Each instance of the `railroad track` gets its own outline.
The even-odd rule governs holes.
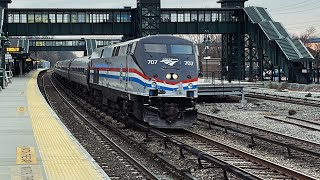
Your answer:
[[[122,139],[128,143],[135,146],[139,150],[135,150],[141,152],[142,152],[148,156],[153,157],[148,159],[153,159],[154,156],[158,167],[159,166],[165,167],[163,172],[157,176],[161,179],[175,179],[173,178],[181,179],[181,178],[189,180],[197,180],[191,174],[188,170],[181,169],[176,165],[172,163],[167,158],[163,157],[161,153],[155,153],[151,151],[146,147],[144,142],[134,139],[132,135],[128,135],[127,133],[123,132],[123,130],[128,128],[122,128],[126,126],[118,127],[119,123],[117,122],[114,124],[115,119],[123,120],[123,117],[116,111],[111,108],[108,109],[108,116],[105,112],[107,110],[102,110],[94,107],[85,101],[80,96],[76,95],[76,92],[73,92],[72,89],[64,89],[70,98],[85,111],[92,116],[95,117],[96,123],[98,123],[105,129],[107,128],[114,133],[117,137]],[[127,122],[133,121],[129,118],[124,120]],[[153,169],[156,167],[151,167],[147,166],[151,169],[157,171],[157,170]],[[59,86],[63,87],[63,85],[58,82]],[[149,158],[145,157],[143,158]]]
[[[157,158],[163,162],[169,167],[176,170],[186,179],[196,179],[192,174],[190,170],[186,169],[182,169],[178,166],[173,163],[162,154],[164,153],[155,153],[148,149],[148,142],[153,140],[156,135],[158,140],[163,141],[165,146],[169,146],[169,144],[174,144],[174,146],[180,149],[180,155],[182,160],[188,151],[193,157],[198,160],[200,166],[203,166],[199,169],[207,168],[211,169],[210,164],[222,169],[224,179],[263,179],[269,177],[277,177],[283,179],[312,179],[312,178],[302,174],[286,169],[279,170],[275,170],[276,165],[271,167],[271,165],[267,166],[266,164],[263,169],[258,170],[257,169],[255,173],[249,170],[252,168],[237,167],[231,164],[231,161],[227,162],[217,158],[205,152],[198,149],[192,145],[184,144],[181,140],[172,138],[169,134],[165,134],[147,126],[140,124],[136,124],[136,126],[144,131],[145,135],[145,139],[141,142],[141,140],[134,140],[134,138],[130,137],[131,141],[139,146],[144,149],[144,152],[153,153]],[[98,116],[97,119],[101,119],[101,113],[97,108],[92,108],[88,111],[91,111]],[[216,172],[209,171],[206,173],[213,173],[213,176],[216,176]],[[122,136],[129,136],[124,133],[118,132]],[[197,145],[202,145],[204,144],[199,144],[199,140]],[[239,158],[236,162],[240,162]],[[107,125],[111,128],[113,126]],[[120,131],[118,129],[114,131]],[[234,152],[230,153],[234,155]],[[258,169],[262,166],[259,166]],[[228,159],[231,160],[232,158]]]
[[[214,158],[222,163],[229,164],[228,166],[238,171],[241,178],[250,179],[313,179],[313,178],[270,162],[254,156],[244,152],[222,144],[215,141],[209,138],[196,133],[189,130],[183,130],[183,132],[166,134],[166,136],[169,136],[179,142],[203,152],[203,156],[206,156],[207,159],[214,159]],[[200,161],[200,166],[203,166]]]
[[[224,179],[238,179],[236,178],[245,179],[316,179],[309,176],[264,160],[220,143],[191,131],[187,130],[183,130],[172,132],[160,131],[146,127],[140,124],[137,124],[138,127],[148,132],[150,136],[157,136],[163,139],[165,146],[168,146],[170,143],[179,148],[180,155],[180,159],[194,159],[189,156],[194,156],[198,159],[199,167],[208,169],[215,168],[221,168],[223,171]],[[214,172],[207,171],[207,174]]]
[[[309,176],[284,167],[271,162],[267,161],[244,152],[222,144],[209,138],[185,129],[173,132],[161,131],[145,126],[141,124],[136,124],[138,128],[146,131],[152,139],[156,136],[164,141],[164,145],[167,149],[168,144],[170,143],[179,148],[180,155],[180,159],[194,159],[186,156],[194,156],[198,159],[199,167],[202,168],[221,168],[223,171],[224,179],[238,179],[236,178],[245,179],[316,179]]]
[[[288,116],[287,118],[291,120],[288,120],[281,118],[270,116],[264,116],[265,118],[273,120],[279,122],[284,122],[284,123],[293,125],[310,130],[315,131],[320,131],[320,124],[316,122],[313,122],[311,121],[298,118],[290,117]]]
[[[320,126],[320,122],[318,122],[314,120],[307,120],[300,118],[289,116],[287,116],[288,119],[292,119],[297,120],[301,122],[309,123],[310,124]]]
[[[302,105],[316,107],[320,107],[320,101],[311,99],[303,98],[299,98],[287,96],[283,96],[270,94],[253,92],[249,92],[246,96],[247,97],[259,99],[261,99],[275,101],[289,103]]]
[[[79,112],[76,107],[73,106],[63,95],[51,79],[51,75],[46,74],[43,78],[43,82],[44,94],[49,103],[52,107],[59,102],[59,106],[62,106],[62,103],[66,105],[77,117],[80,120],[91,130],[87,133],[94,133],[94,136],[99,136],[99,141],[107,154],[112,154],[114,159],[112,160],[118,162],[123,166],[124,170],[119,175],[119,172],[114,170],[115,169],[108,166],[112,166],[106,162],[101,162],[99,163],[99,159],[101,159],[101,154],[95,154],[95,152],[91,152],[92,156],[108,174],[111,179],[119,179],[123,178],[125,172],[127,178],[144,179],[159,179],[155,175],[150,172],[147,168],[142,165],[114,142],[101,130],[99,129],[97,124],[92,122],[86,117]],[[56,93],[56,97],[59,97],[60,101],[55,97],[55,102],[51,101],[53,99],[48,97],[48,91],[54,92]],[[44,83],[48,83],[50,81],[49,85]]]
[[[236,122],[223,118],[204,113],[198,113],[198,121],[209,125],[209,128],[215,127],[223,129],[226,132],[231,132],[239,134],[244,135],[250,138],[250,142],[249,147],[253,147],[257,145],[257,140],[263,141],[268,143],[285,148],[287,150],[288,156],[300,156],[304,157],[306,155],[311,156],[316,158],[320,158],[320,144],[293,137],[267,130],[256,127],[243,124]]]

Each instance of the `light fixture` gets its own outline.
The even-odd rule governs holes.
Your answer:
[[[176,74],[172,74],[172,78],[175,80],[176,80],[180,77]]]

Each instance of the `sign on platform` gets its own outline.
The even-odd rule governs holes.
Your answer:
[[[16,164],[21,165],[26,165],[37,164],[37,161],[35,149],[34,147],[17,147],[16,152]]]
[[[8,60],[12,59],[12,58],[11,54],[7,53],[6,55],[5,53],[5,60]]]
[[[8,47],[7,49],[6,47],[6,52],[19,52],[23,51],[23,48],[19,47]]]

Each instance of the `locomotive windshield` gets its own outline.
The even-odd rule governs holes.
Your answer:
[[[171,45],[171,53],[174,54],[193,54],[192,47],[193,46],[187,45]]]
[[[144,51],[148,53],[157,53],[166,54],[168,53],[167,46],[166,44],[144,44]],[[188,45],[170,45],[170,48],[171,54],[182,54],[189,55],[193,54],[193,50],[192,46]]]
[[[165,44],[144,44],[144,48],[145,52],[152,53],[167,53],[167,45]]]

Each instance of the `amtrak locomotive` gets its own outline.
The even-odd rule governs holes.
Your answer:
[[[54,73],[63,81],[67,83],[79,92],[86,95],[95,105],[116,108],[129,115],[133,116],[137,119],[146,122],[153,127],[162,128],[186,128],[191,126],[196,121],[197,111],[195,107],[195,101],[198,96],[198,70],[197,49],[193,42],[178,37],[167,35],[155,35],[129,41],[101,48],[96,49],[91,56],[75,59],[60,61],[55,64]]]

